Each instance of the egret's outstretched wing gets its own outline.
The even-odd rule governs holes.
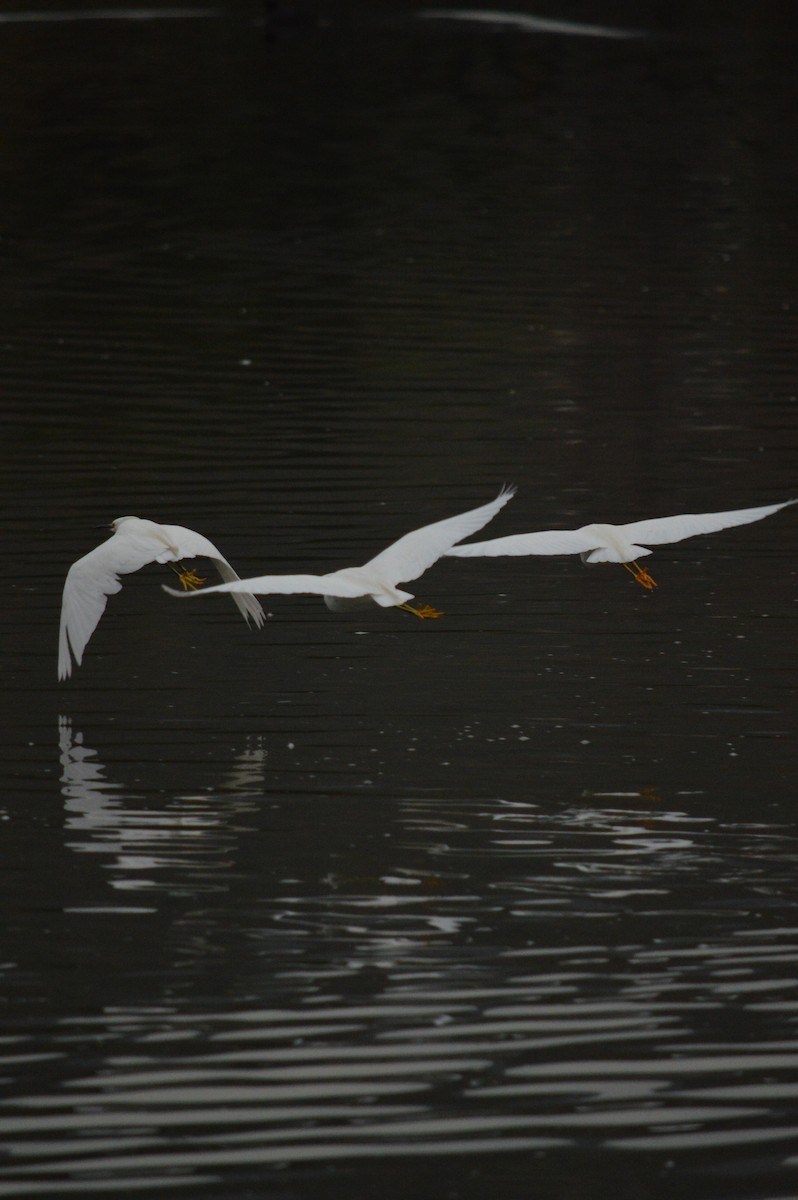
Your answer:
[[[701,514],[686,514],[670,517],[645,520],[618,526],[619,531],[632,542],[647,545],[674,543],[693,536],[715,532],[723,529],[758,521],[798,501],[791,500],[781,503],[733,511]]]
[[[446,553],[451,556],[464,557],[499,556],[550,555],[584,553],[596,548],[600,545],[595,536],[579,530],[551,530],[512,535],[475,543],[455,545]]]
[[[260,595],[277,594],[308,594],[327,595],[346,598],[356,598],[370,594],[367,583],[360,584],[349,579],[340,577],[336,572],[325,575],[300,574],[288,575],[269,575],[230,582],[189,592],[182,592],[162,584],[163,589],[170,594],[181,598],[203,596],[216,593],[240,593],[247,592]]]
[[[420,576],[452,547],[455,543],[479,530],[493,518],[515,494],[515,487],[506,487],[490,503],[410,532],[399,539],[367,563],[363,569],[384,579],[392,584],[413,580]]]
[[[173,525],[163,525],[162,529],[178,551],[178,560],[200,557],[206,557],[212,560],[223,581],[228,582],[240,581],[240,577],[212,542],[202,535],[185,527]],[[246,620],[252,619],[257,627],[262,627],[264,620],[264,612],[259,602],[250,594],[244,592],[233,594],[232,598]]]
[[[155,558],[158,549],[138,539],[121,538],[114,535],[72,565],[68,571],[63,590],[60,622],[58,676],[61,681],[71,675],[72,663],[70,648],[76,664],[81,665],[83,652],[105,609],[108,596],[121,590],[120,576],[137,571]]]

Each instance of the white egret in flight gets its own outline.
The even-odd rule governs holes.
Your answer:
[[[236,580],[240,578],[214,544],[202,535],[185,527],[161,524],[133,516],[123,516],[111,522],[112,536],[73,564],[68,571],[63,590],[60,624],[58,676],[61,681],[72,673],[72,658],[80,666],[85,648],[105,610],[108,596],[121,590],[120,576],[132,573],[152,562],[173,563],[198,557],[210,557],[223,580]],[[232,597],[248,623],[250,618],[259,626],[263,625],[264,615],[260,603],[243,589]],[[177,571],[184,589],[196,589],[205,581],[191,570]]]
[[[582,561],[589,564],[606,562],[621,563],[645,589],[650,590],[657,586],[648,571],[635,560],[653,552],[646,546],[673,543],[687,538],[757,521],[797,501],[789,500],[782,503],[716,513],[690,514],[644,520],[620,525],[592,523],[575,530],[549,530],[507,536],[485,541],[456,545],[446,552],[449,556],[464,557],[580,554]]]
[[[398,607],[423,619],[444,615],[427,604],[413,607],[409,604],[413,594],[399,588],[398,583],[417,579],[458,541],[476,532],[495,516],[514,494],[515,488],[505,487],[494,500],[482,506],[409,532],[362,566],[343,568],[323,575],[309,574],[266,575],[217,585],[191,594],[206,595],[218,592],[268,594],[296,594],[305,593],[322,595],[329,610],[342,611],[373,603],[383,607]],[[176,596],[184,594],[163,584],[165,590]]]

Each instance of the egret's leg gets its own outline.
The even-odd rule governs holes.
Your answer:
[[[193,568],[186,568],[182,570],[170,562],[170,566],[178,576],[184,591],[188,591],[199,590],[203,584],[207,581],[207,577],[199,577]]]
[[[637,582],[647,590],[653,590],[657,585],[646,569],[641,567],[635,560],[631,563],[624,563],[622,564],[633,576]]]
[[[407,603],[403,603],[396,607],[413,614],[422,619],[430,619],[439,618],[445,614],[441,611],[437,610],[428,604],[423,604],[416,608]]]

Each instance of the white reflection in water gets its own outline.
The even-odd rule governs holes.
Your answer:
[[[72,724],[68,717],[59,716],[58,723],[60,759],[62,770],[61,781],[66,811],[76,814],[69,826],[88,828],[97,823],[104,825],[108,822],[110,810],[116,805],[109,798],[108,794],[119,787],[105,780],[103,765],[97,757],[96,752],[83,744],[83,735],[79,732],[73,735]]]
[[[380,1158],[405,1157],[613,1148],[671,1153],[745,1143],[777,1148],[791,1138],[795,1063],[789,1039],[798,969],[787,910],[766,928],[751,931],[748,916],[764,882],[771,896],[789,896],[794,864],[791,839],[771,826],[728,826],[711,808],[671,809],[654,793],[583,794],[574,802],[446,797],[372,797],[281,794],[267,770],[273,748],[258,737],[228,767],[216,795],[127,793],[65,718],[59,727],[66,826],[72,851],[106,854],[111,887],[159,889],[183,896],[235,878],[247,882],[245,900],[227,898],[173,924],[181,962],[200,970],[212,944],[222,988],[216,1009],[107,1012],[92,1025],[66,1022],[68,1038],[105,1040],[124,1025],[123,1049],[100,1051],[101,1068],[88,1071],[83,1060],[56,1089],[26,1096],[0,1123],[20,1138],[14,1176],[46,1193],[46,1181],[72,1171],[110,1194],[148,1170],[154,1189],[170,1171],[223,1181],[240,1167]],[[259,804],[251,866],[243,867],[240,814]]]
[[[232,865],[231,853],[242,830],[237,820],[253,806],[243,798],[219,800],[200,793],[168,794],[158,805],[106,778],[107,770],[96,751],[85,745],[81,731],[73,731],[71,719],[60,715],[58,722],[61,780],[68,836],[67,846],[76,852],[106,855],[109,886],[118,891],[186,890],[210,892],[226,885],[222,876]],[[230,770],[233,787],[252,777],[254,767],[247,756]]]
[[[583,23],[536,16],[530,14],[482,9],[426,9],[417,14],[423,19],[450,20],[478,24],[489,27],[505,27],[532,34],[551,34],[569,36],[618,39],[623,40],[649,36],[644,30]]]

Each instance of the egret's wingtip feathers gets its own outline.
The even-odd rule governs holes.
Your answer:
[[[233,593],[233,599],[237,604],[248,626],[252,628],[251,621],[255,628],[260,628],[264,625],[265,615],[262,607],[254,597],[247,593],[243,593],[239,594]]]
[[[161,584],[162,590],[167,593],[178,598],[183,599],[189,598],[189,597],[198,593],[189,591],[183,591],[175,589],[165,584]]]
[[[58,680],[61,681],[67,678],[71,672],[71,657],[66,640],[66,631],[62,628],[59,639],[58,666]]]

